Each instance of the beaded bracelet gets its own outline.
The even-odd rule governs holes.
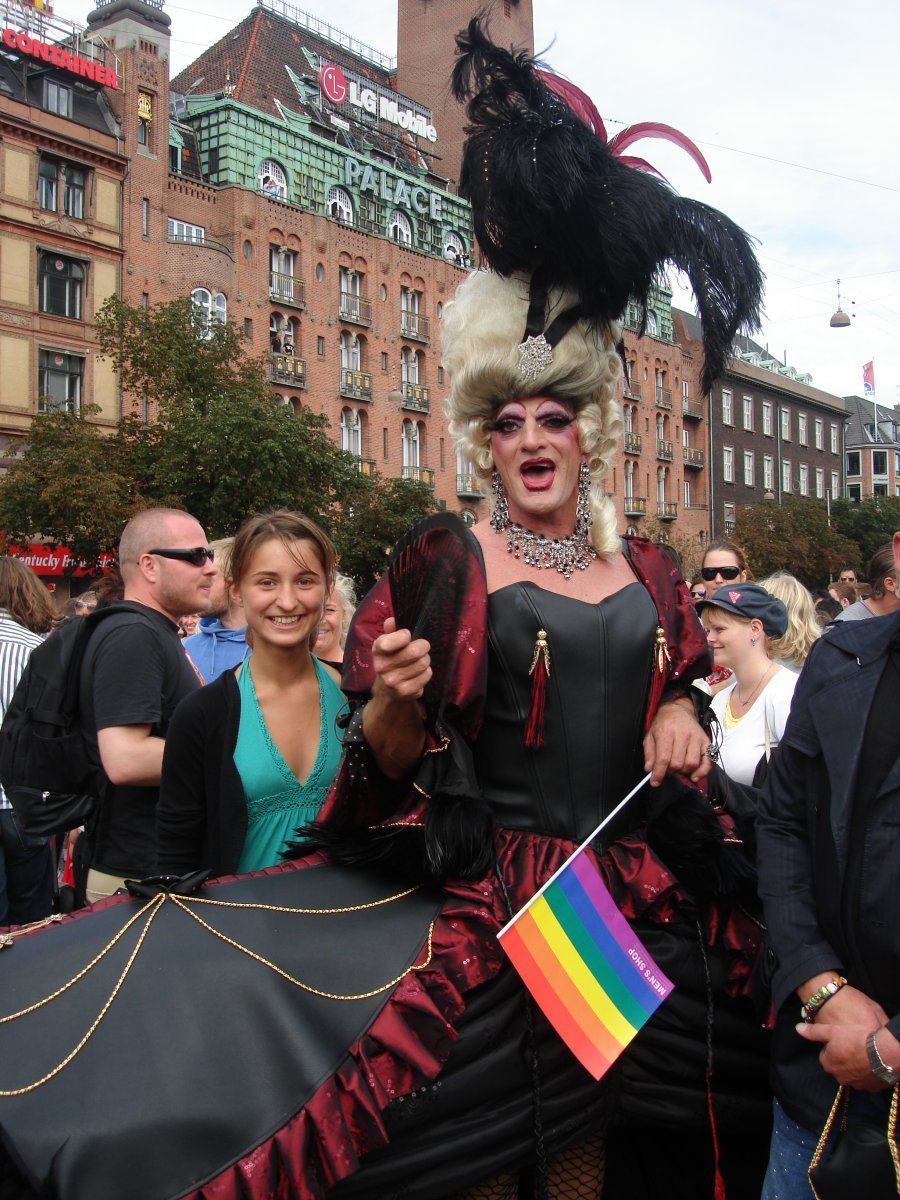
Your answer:
[[[843,987],[847,984],[847,979],[842,976],[837,976],[823,985],[805,1001],[801,1008],[801,1019],[807,1023],[813,1023],[815,1016],[819,1009]]]

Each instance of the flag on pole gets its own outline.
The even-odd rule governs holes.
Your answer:
[[[874,398],[875,392],[874,367],[874,360],[863,365],[863,376],[864,398]]]
[[[501,945],[539,1007],[575,1056],[596,1079],[600,1079],[674,987],[659,969],[616,906],[586,850],[598,828],[498,935]],[[637,792],[637,788],[615,809],[615,813]]]

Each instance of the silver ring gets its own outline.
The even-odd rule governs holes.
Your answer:
[[[704,753],[710,759],[715,761],[717,756],[717,751],[711,743],[706,749]]]

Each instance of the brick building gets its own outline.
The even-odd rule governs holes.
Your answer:
[[[39,411],[78,412],[86,400],[100,409],[87,419],[110,426],[119,418],[117,383],[108,363],[97,361],[93,317],[106,297],[119,291],[123,250],[122,189],[128,166],[110,100],[119,94],[122,64],[101,40],[90,38],[48,11],[10,2],[0,5],[0,311],[0,457],[10,457]]]
[[[723,375],[715,381],[708,402],[710,537],[730,536],[739,508],[765,498],[781,501],[785,495],[810,497],[825,501],[843,496],[843,461],[844,423],[848,413],[843,399],[813,387],[811,377],[781,363],[749,338],[738,338]],[[683,346],[692,348],[697,362],[702,362],[699,321],[694,315],[675,310],[676,337]]]
[[[845,444],[846,494],[850,500],[858,501],[879,496],[900,496],[900,404],[890,408],[855,395],[844,398],[848,413]]]

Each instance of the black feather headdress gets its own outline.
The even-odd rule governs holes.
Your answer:
[[[676,195],[666,183],[619,161],[607,143],[565,101],[526,52],[512,53],[490,42],[477,17],[457,37],[458,58],[453,71],[453,91],[459,102],[467,102],[468,124],[459,191],[472,204],[475,235],[489,267],[504,277],[521,270],[533,276],[533,297],[556,285],[574,290],[581,299],[581,316],[605,326],[621,317],[631,296],[644,308],[651,286],[664,280],[663,269],[669,263],[686,274],[693,289],[703,328],[705,391],[721,372],[737,331],[757,328],[764,280],[747,234],[715,208]]]

